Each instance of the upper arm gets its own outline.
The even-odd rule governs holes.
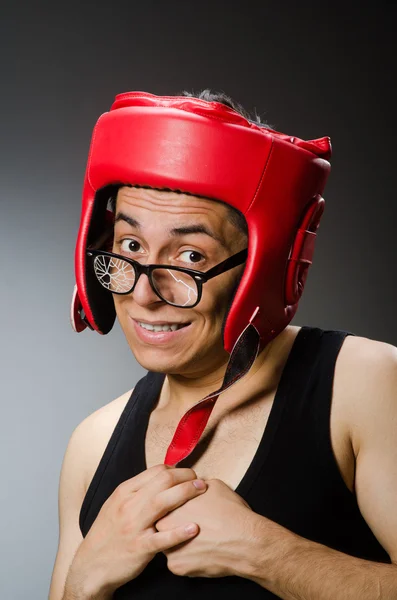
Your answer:
[[[84,473],[82,467],[81,454],[87,441],[85,436],[86,422],[82,421],[73,432],[67,446],[62,464],[59,482],[58,499],[59,533],[58,548],[51,580],[49,600],[62,600],[66,577],[76,551],[83,539],[78,523],[79,513],[85,492],[84,479]]]
[[[59,481],[58,498],[59,533],[58,547],[51,580],[48,600],[62,600],[66,578],[75,554],[83,539],[79,524],[79,516],[83,500],[92,477],[97,467],[116,424],[132,390],[97,410],[82,421],[74,430],[69,440],[62,463]]]
[[[356,456],[355,488],[360,511],[376,537],[389,555],[393,563],[397,564],[397,348],[389,344],[366,339],[361,345],[356,344],[356,351],[351,371],[354,376],[350,377],[349,394],[352,398],[350,419],[352,443]]]

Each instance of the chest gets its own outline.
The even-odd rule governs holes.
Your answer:
[[[251,405],[237,408],[227,413],[212,413],[198,446],[179,466],[194,468],[197,477],[207,479],[219,479],[225,482],[234,491],[243,478],[257,451],[266,428],[274,397],[266,397],[255,401]],[[147,468],[163,462],[168,447],[171,441],[178,422],[165,412],[154,410],[150,415],[145,442],[145,451]]]
[[[226,483],[234,491],[243,479],[266,436],[273,434],[269,426],[274,426],[269,421],[274,401],[274,393],[252,401],[229,412],[216,413],[214,409],[199,444],[180,466],[193,468],[198,478],[207,479],[219,479]],[[337,467],[348,489],[352,491],[354,487],[354,478],[355,462],[348,434],[341,415],[341,404],[335,393],[332,402],[330,418],[330,434],[332,450]],[[150,416],[145,439],[145,455],[147,468],[164,462],[164,458],[178,423],[177,419],[173,418],[165,411],[153,410]]]

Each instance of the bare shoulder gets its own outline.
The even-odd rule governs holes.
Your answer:
[[[74,432],[79,441],[78,443],[82,450],[80,454],[80,460],[83,461],[82,467],[83,473],[84,487],[86,491],[109,441],[112,434],[133,390],[133,388],[96,410],[79,423]]]
[[[338,356],[337,363],[337,367],[339,371],[339,378],[343,379],[343,384],[347,390],[366,392],[367,386],[382,386],[387,385],[390,378],[396,375],[397,363],[397,347],[388,343],[364,337],[356,336],[347,336],[344,341]]]
[[[338,356],[335,367],[334,394],[335,398],[344,399],[339,404],[347,423],[354,452],[357,457],[362,441],[362,432],[373,435],[374,429],[383,427],[383,420],[386,415],[396,415],[397,409],[397,347],[389,343],[358,336],[349,336],[345,339]]]
[[[76,551],[83,539],[79,524],[79,515],[83,499],[89,484],[102,456],[112,432],[130,396],[131,390],[100,408],[81,421],[73,431],[66,449],[61,470],[59,484],[59,535],[58,548],[50,584],[49,600],[60,600],[63,596],[63,591],[66,577]]]

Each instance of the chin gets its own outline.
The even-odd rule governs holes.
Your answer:
[[[203,348],[200,353],[200,349],[193,350],[191,345],[187,348],[182,349],[180,353],[170,352],[164,352],[159,349],[153,348],[143,348],[135,343],[130,343],[129,346],[136,360],[142,367],[148,371],[167,374],[168,375],[177,375],[192,378],[199,378],[207,375],[218,368],[222,365],[226,365],[230,355],[224,351],[224,349],[209,353],[207,347],[207,355]]]
[[[142,367],[148,371],[167,374],[174,375],[180,375],[187,374],[189,370],[186,364],[181,362],[179,363],[164,357],[163,360],[159,360],[152,356],[146,356],[144,357],[139,354],[133,351],[134,356],[137,361],[140,365]]]
[[[137,361],[144,369],[154,372],[176,374],[183,371],[189,365],[189,359],[187,362],[187,353],[185,348],[181,350],[180,354],[175,352],[175,349],[158,348],[147,346],[142,346],[139,341],[132,339],[127,339],[128,344],[132,353]]]

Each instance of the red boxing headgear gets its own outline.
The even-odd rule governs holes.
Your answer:
[[[286,327],[296,313],[313,255],[316,233],[324,208],[323,192],[330,169],[331,146],[329,137],[308,141],[286,135],[252,122],[224,104],[188,97],[162,97],[142,92],[118,94],[110,110],[99,118],[93,133],[84,184],[81,220],[75,255],[76,287],[72,308],[72,323],[77,332],[88,326],[104,335],[111,330],[116,317],[112,295],[102,287],[90,269],[86,256],[87,248],[97,242],[106,229],[108,216],[106,185],[134,185],[185,192],[210,199],[224,201],[242,212],[248,225],[248,255],[244,271],[224,321],[223,342],[225,350],[231,354],[241,352],[232,368],[229,360],[229,386],[237,380],[235,370],[242,376],[250,367],[258,352]],[[201,433],[197,430],[185,449],[171,459],[172,465],[191,452]],[[222,388],[199,403],[212,404],[225,388],[225,380]],[[191,426],[203,430],[203,416]],[[244,351],[242,357],[241,346],[255,346],[255,352]],[[242,358],[248,368],[241,369]]]

